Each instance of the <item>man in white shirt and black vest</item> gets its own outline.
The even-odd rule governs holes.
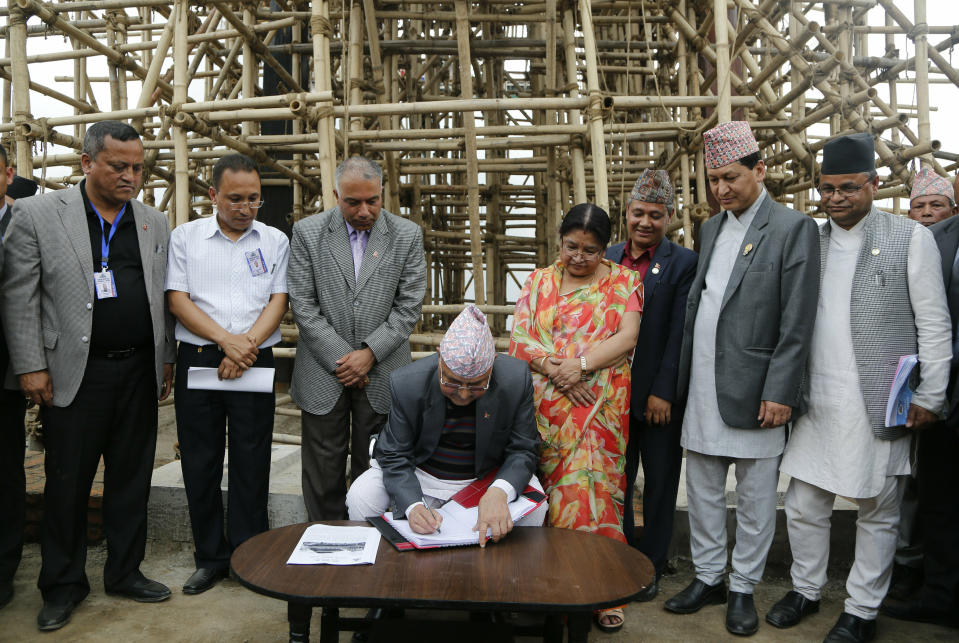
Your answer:
[[[792,476],[785,501],[789,539],[794,561],[791,570],[793,588],[767,613],[766,621],[778,627],[790,627],[817,610],[826,576],[830,538],[830,519],[836,494],[858,501],[855,561],[845,583],[849,598],[825,641],[868,641],[875,637],[877,612],[889,585],[898,532],[899,507],[906,477],[910,474],[910,447],[914,432],[935,422],[944,404],[951,354],[951,330],[937,248],[932,233],[914,221],[877,210],[873,202],[879,183],[874,160],[874,142],[871,134],[861,133],[836,138],[825,144],[818,191],[829,220],[821,229],[822,283],[808,366],[808,413],[796,422],[783,458],[781,471]],[[904,426],[886,426],[884,413],[900,357],[918,353],[920,377]]]

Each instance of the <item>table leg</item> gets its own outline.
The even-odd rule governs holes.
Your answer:
[[[577,613],[570,613],[567,618],[568,638],[568,643],[587,643],[588,639],[588,634],[591,627],[591,612],[579,612]]]
[[[288,618],[290,629],[290,643],[309,643],[310,625],[312,610],[311,606],[300,603],[288,602]]]
[[[543,639],[544,643],[563,643],[563,616],[559,614],[550,614],[546,616],[543,631]]]
[[[322,611],[321,628],[321,643],[337,643],[339,636],[339,613],[338,608],[328,608],[324,607]]]

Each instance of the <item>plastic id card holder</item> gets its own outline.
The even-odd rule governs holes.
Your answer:
[[[94,283],[97,300],[113,298],[117,297],[117,291],[112,270],[104,270],[94,273]]]
[[[259,276],[268,272],[263,254],[260,248],[245,253],[245,257],[253,277]]]

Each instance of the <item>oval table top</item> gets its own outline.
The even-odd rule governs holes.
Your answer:
[[[310,522],[270,530],[245,541],[233,554],[230,565],[242,584],[255,592],[294,603],[332,607],[389,607],[562,612],[609,607],[627,603],[651,582],[655,570],[647,557],[628,545],[603,536],[558,528],[538,527],[517,527],[504,539],[485,547],[469,546],[399,552],[381,537],[375,565],[287,565],[286,562]],[[323,524],[361,526],[368,523],[326,520]]]

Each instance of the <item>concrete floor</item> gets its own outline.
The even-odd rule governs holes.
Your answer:
[[[0,641],[91,642],[119,641],[206,642],[264,642],[288,640],[285,603],[255,594],[229,578],[201,596],[183,596],[179,588],[194,569],[190,547],[150,541],[142,569],[147,576],[169,585],[174,592],[172,599],[161,604],[144,604],[105,595],[102,588],[102,565],[107,551],[103,544],[89,548],[87,569],[92,589],[88,598],[75,610],[70,624],[53,633],[39,633],[34,622],[42,601],[35,585],[40,563],[39,546],[28,544],[15,581],[16,595],[12,603],[0,611]],[[626,609],[626,626],[614,636],[592,630],[590,642],[625,643],[639,641],[729,641],[742,640],[725,633],[723,606],[711,606],[694,615],[680,616],[665,612],[661,604],[690,581],[693,576],[688,561],[677,561],[678,572],[663,579],[661,594],[652,603],[631,603]],[[840,613],[844,594],[840,581],[829,583],[821,611],[791,630],[777,630],[763,623],[752,641],[761,642],[821,641]],[[935,626],[911,624],[880,617],[877,641],[925,642],[959,640],[959,631]],[[757,587],[756,602],[761,617],[790,588],[784,578],[771,578]],[[319,638],[320,618],[317,610],[312,626],[315,641]],[[343,610],[344,616],[362,616],[363,610]],[[339,641],[347,643],[351,635],[343,632]],[[528,643],[537,639],[523,637],[517,643]],[[437,611],[422,616],[435,618]]]

